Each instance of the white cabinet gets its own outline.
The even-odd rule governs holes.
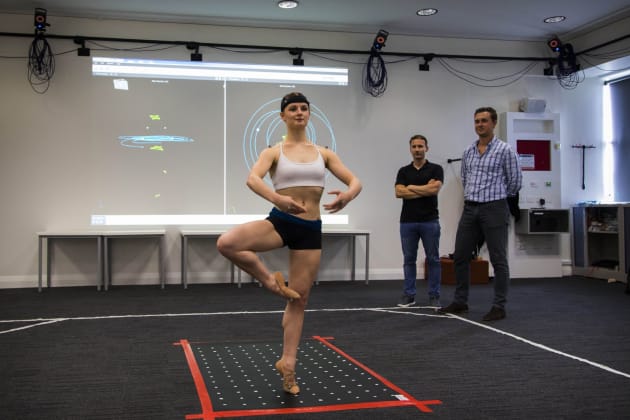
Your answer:
[[[540,219],[538,214],[528,211],[537,208],[544,208],[548,212],[556,210],[562,211],[561,190],[560,127],[560,115],[555,113],[513,112],[500,113],[499,120],[500,138],[505,141],[518,153],[523,175],[522,187],[519,193],[519,207],[525,213],[508,238],[508,253],[510,264],[510,273],[512,277],[560,277],[565,275],[563,270],[562,241],[567,238],[561,234],[562,229],[556,225],[551,233],[546,214]]]
[[[543,207],[552,209],[561,207],[560,128],[560,118],[558,113],[537,113],[507,112],[500,115],[501,136],[519,155],[520,164],[523,170],[523,184],[520,193],[519,207],[523,209]]]

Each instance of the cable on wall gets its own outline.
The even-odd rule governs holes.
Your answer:
[[[33,21],[35,30],[35,37],[31,43],[28,51],[27,76],[30,84],[34,91],[41,94],[46,92],[49,87],[51,79],[54,73],[54,67],[55,61],[53,52],[45,36],[45,31],[50,25],[47,21],[47,10],[42,8],[35,8]]]
[[[547,41],[547,45],[557,56],[553,59],[549,60],[549,67],[544,70],[544,75],[553,75],[555,70],[555,75],[561,87],[567,89],[574,89],[577,85],[583,81],[585,77],[571,43],[563,43],[558,36],[555,35]]]
[[[568,70],[564,71],[564,73],[562,69],[558,72],[557,78],[558,82],[562,88],[570,90],[575,88],[585,79],[585,75],[583,71],[579,70],[575,71]]]
[[[380,29],[377,34],[373,42],[367,62],[364,67],[363,82],[363,87],[364,91],[375,97],[381,96],[385,91],[387,87],[387,72],[384,60],[381,55],[381,51],[384,46],[389,34],[386,30]]]
[[[97,51],[126,51],[143,52],[147,52],[162,51],[178,47],[178,45],[166,45],[163,43],[156,43],[134,47],[122,48],[113,47],[93,40],[86,40],[86,44],[88,42],[92,45],[99,48],[92,47],[91,49]]]
[[[55,70],[55,59],[50,45],[42,32],[38,32],[30,45],[28,54],[27,75],[29,82],[34,91],[41,94],[45,93],[48,89]]]
[[[515,57],[481,56],[429,53],[391,52],[382,52],[378,49],[376,53],[370,51],[364,74],[364,88],[376,97],[383,94],[387,85],[387,73],[383,56],[393,56],[411,58],[425,58],[424,71],[428,71],[428,61],[426,57],[448,59],[487,60],[512,61],[527,61],[531,62],[522,70],[512,74],[488,79],[466,73],[458,70],[444,60],[440,62],[449,73],[476,86],[489,87],[501,87],[513,83],[522,77],[538,63],[548,63],[552,61],[547,57]],[[54,56],[46,38],[75,40],[78,36],[58,35],[49,35],[45,38],[42,34],[33,41],[29,55],[29,80],[33,80],[33,85],[41,94],[47,89],[54,70]],[[156,51],[189,44],[190,41],[159,40],[82,36],[81,39],[105,49],[123,51]],[[209,43],[199,42],[199,46],[234,52],[259,52],[266,53],[291,50],[287,47],[271,46]],[[599,55],[592,52],[630,38],[629,34],[595,46],[574,54],[579,58],[584,55],[584,61],[588,64],[587,56],[596,59],[617,58],[627,52],[626,48]],[[366,55],[365,51],[312,48],[301,48],[302,52],[321,57],[325,54]],[[571,72],[563,75],[559,80],[563,88],[575,88],[584,77],[583,73]],[[100,44],[96,41],[106,42],[152,44],[148,46],[132,48],[115,48]],[[0,32],[0,37],[31,37],[32,34]],[[489,83],[512,78],[509,82]],[[348,62],[325,57],[331,61]],[[377,36],[388,32],[380,30]],[[545,75],[548,71],[553,69],[545,68]],[[18,57],[0,57],[13,59]]]
[[[375,97],[381,96],[385,91],[387,87],[387,72],[384,60],[383,59],[380,54],[370,54],[367,62],[364,67],[363,86],[364,91]]]
[[[581,56],[580,60],[585,62],[590,66],[599,70],[603,72],[610,73],[615,73],[627,70],[630,70],[630,66],[627,66],[619,68],[607,69],[600,66],[590,61],[585,56]]]
[[[450,63],[448,59],[438,58],[437,61],[450,73],[454,76],[466,82],[478,87],[503,87],[515,83],[523,77],[540,63],[535,61],[529,63],[522,69],[512,73],[491,78],[482,77],[457,69]],[[477,63],[488,63],[488,61],[477,61]],[[504,60],[503,63],[511,61],[508,60]]]

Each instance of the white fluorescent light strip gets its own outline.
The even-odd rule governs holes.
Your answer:
[[[305,73],[297,74],[293,72],[254,72],[248,71],[226,70],[186,69],[177,69],[177,73],[170,68],[160,68],[152,67],[148,68],[131,66],[122,68],[119,66],[95,66],[94,73],[114,74],[117,76],[136,77],[140,76],[153,77],[173,77],[191,79],[202,79],[219,80],[246,81],[250,80],[261,81],[269,81],[312,82],[342,83],[344,78],[334,75],[326,75],[314,73]]]
[[[612,112],[611,105],[610,84],[604,84],[603,89],[603,126],[602,131],[603,141],[602,168],[603,196],[602,201],[614,201],[614,168],[613,139]]]
[[[121,61],[112,62],[112,60],[94,57],[92,71],[94,75],[125,77],[163,77],[208,80],[221,80],[251,82],[287,82],[344,85],[348,85],[348,70],[344,68],[336,68],[293,66],[243,65],[212,63],[202,63],[196,66],[181,62],[163,62],[134,60],[129,62]]]
[[[248,215],[228,214],[224,215],[212,214],[189,214],[187,215],[92,215],[91,220],[91,225],[99,226],[131,226],[150,225],[157,226],[166,225],[236,225],[251,221],[265,219],[268,215]],[[350,222],[348,215],[321,215],[323,225],[346,225]]]
[[[298,66],[282,65],[260,64],[248,64],[221,62],[196,62],[172,60],[159,60],[137,59],[102,57],[92,57],[93,64],[108,64],[120,66],[136,64],[145,67],[155,66],[160,67],[191,68],[205,68],[236,69],[265,70],[270,71],[292,69],[296,72],[310,72],[314,71],[346,74],[348,70],[344,68],[328,67]]]

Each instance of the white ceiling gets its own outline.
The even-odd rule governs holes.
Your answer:
[[[32,14],[35,7],[47,8],[50,23],[52,16],[60,16],[205,24],[373,33],[382,28],[395,35],[408,35],[507,40],[526,40],[539,41],[548,39],[553,34],[569,36],[583,33],[630,15],[630,0],[478,0],[299,0],[300,5],[297,9],[286,10],[278,8],[276,0],[38,0],[0,0],[0,13],[21,14]],[[415,12],[422,7],[436,7],[440,12],[430,17],[418,17]],[[543,19],[555,15],[567,16],[566,21],[556,24],[544,24]]]

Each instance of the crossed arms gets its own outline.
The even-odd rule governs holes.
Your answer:
[[[397,198],[408,199],[412,199],[422,197],[432,196],[437,195],[442,185],[441,181],[435,179],[431,179],[427,184],[423,185],[409,185],[405,186],[401,184],[395,184],[395,193]]]

